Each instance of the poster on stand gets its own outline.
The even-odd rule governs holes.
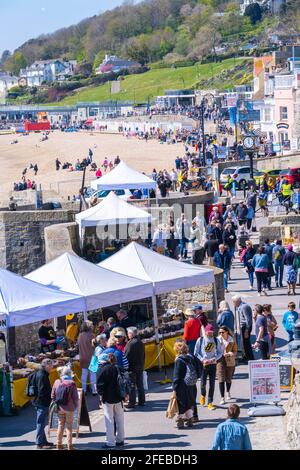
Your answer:
[[[253,403],[266,403],[273,402],[275,403],[280,401],[280,385],[279,362],[276,360],[259,360],[257,361],[249,361],[249,371],[250,393],[250,401]]]

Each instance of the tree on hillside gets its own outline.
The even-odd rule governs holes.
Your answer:
[[[125,46],[125,52],[128,57],[138,62],[142,65],[144,65],[149,62],[149,55],[150,51],[149,50],[148,43],[146,35],[142,35],[136,38],[130,38],[127,42]]]
[[[22,53],[17,51],[12,55],[6,63],[5,69],[18,76],[21,69],[26,67],[27,66],[27,62],[23,54]]]
[[[244,15],[249,17],[251,21],[252,24],[254,25],[259,21],[262,19],[262,12],[261,8],[259,4],[255,2],[251,4],[246,7]]]

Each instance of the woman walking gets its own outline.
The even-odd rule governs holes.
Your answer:
[[[193,415],[195,403],[194,386],[186,384],[185,379],[189,365],[194,364],[195,358],[187,353],[189,352],[187,344],[181,340],[174,343],[174,349],[176,356],[173,375],[173,390],[175,391],[178,404],[179,412],[177,420],[177,429],[184,429],[184,421],[185,419],[188,427],[193,427]]]
[[[256,254],[254,256],[251,263],[255,273],[257,281],[257,287],[258,295],[261,296],[263,291],[263,295],[267,295],[267,287],[269,267],[269,258],[265,252],[264,247],[259,247]]]
[[[97,381],[97,387],[98,393],[103,404],[103,408],[105,420],[106,438],[106,443],[104,444],[104,448],[124,447],[124,416],[123,401],[128,397],[122,396],[120,389],[118,379],[119,373],[115,356],[112,352],[108,354],[102,353],[102,364]]]
[[[92,330],[94,325],[89,321],[85,321],[82,325],[80,333],[78,339],[79,353],[80,361],[80,365],[82,369],[82,374],[81,378],[82,384],[82,388],[85,394],[87,391],[87,382],[89,371],[89,367],[91,359],[94,353],[94,348],[92,342],[94,336]],[[93,395],[97,395],[96,384],[96,374],[90,371],[90,379],[92,390]]]
[[[218,339],[223,349],[223,356],[217,364],[217,377],[219,382],[219,386],[221,397],[220,405],[225,405],[225,383],[226,385],[226,390],[227,394],[226,399],[228,402],[231,398],[230,391],[232,382],[232,378],[234,373],[235,367],[235,362],[238,350],[236,342],[233,335],[228,327],[224,325],[222,325],[219,330],[219,334]]]
[[[288,245],[286,254],[284,255],[283,262],[285,266],[286,264],[286,279],[288,290],[287,295],[292,295],[290,294],[296,295],[295,288],[296,290],[297,275],[298,269],[297,256],[295,252],[293,251],[293,247],[292,245]]]
[[[234,333],[234,315],[230,308],[229,304],[225,301],[221,301],[219,305],[218,315],[217,319],[217,323],[218,327],[225,326],[229,329],[232,334]]]
[[[272,352],[272,354],[275,354],[276,345],[275,344],[275,331],[277,330],[278,326],[277,322],[273,314],[272,313],[272,305],[270,304],[264,304],[263,307],[264,315],[265,315],[267,319],[268,331],[271,347],[270,348]]]
[[[254,269],[251,263],[256,253],[251,240],[247,240],[246,243],[246,247],[243,251],[240,258],[240,261],[243,262],[243,265],[248,275],[250,286],[250,290],[253,290],[254,278]]]
[[[58,401],[58,419],[57,442],[57,449],[62,451],[63,447],[62,441],[63,441],[64,430],[66,427],[67,443],[67,450],[75,450],[72,444],[72,428],[74,413],[78,406],[78,393],[76,385],[73,379],[74,374],[69,367],[63,367],[60,371],[60,379],[56,380],[53,386],[51,396],[52,401]]]
[[[253,310],[253,317],[255,321],[255,327],[256,341],[252,348],[259,349],[261,355],[261,359],[268,360],[270,355],[269,352],[269,340],[268,329],[267,318],[263,309],[262,305],[256,304]]]

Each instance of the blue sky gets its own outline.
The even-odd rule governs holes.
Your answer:
[[[0,16],[1,20],[0,33],[0,55],[6,48],[12,51],[29,39],[34,38],[43,33],[50,33],[60,28],[69,26],[75,24],[81,20],[117,6],[124,2],[121,0],[0,0]]]

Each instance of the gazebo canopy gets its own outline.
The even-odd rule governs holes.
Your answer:
[[[80,295],[84,297],[86,302],[85,309],[86,311],[149,297],[152,295],[152,285],[147,281],[133,278],[126,274],[119,274],[93,264],[71,253],[64,253],[64,254],[40,268],[27,275],[27,279],[31,279],[47,286]]]
[[[56,290],[20,276],[0,268],[0,316],[4,316],[9,327],[24,325],[73,313],[83,312],[85,308],[85,302],[82,297],[71,293]]]
[[[114,169],[100,178],[95,180],[91,183],[91,187],[95,190],[106,190],[129,189],[156,189],[156,182],[145,175],[135,170],[130,167],[122,160]]]
[[[215,282],[213,270],[184,263],[178,261],[157,253],[134,242],[133,242],[101,263],[100,266],[118,273],[126,274],[145,281],[152,282],[155,295],[170,292],[177,289],[208,285]]]
[[[147,223],[151,221],[151,215],[147,212],[139,208],[120,199],[115,193],[111,192],[102,202],[91,208],[76,215],[76,221],[82,228],[86,227],[101,226],[116,224],[143,223]]]

